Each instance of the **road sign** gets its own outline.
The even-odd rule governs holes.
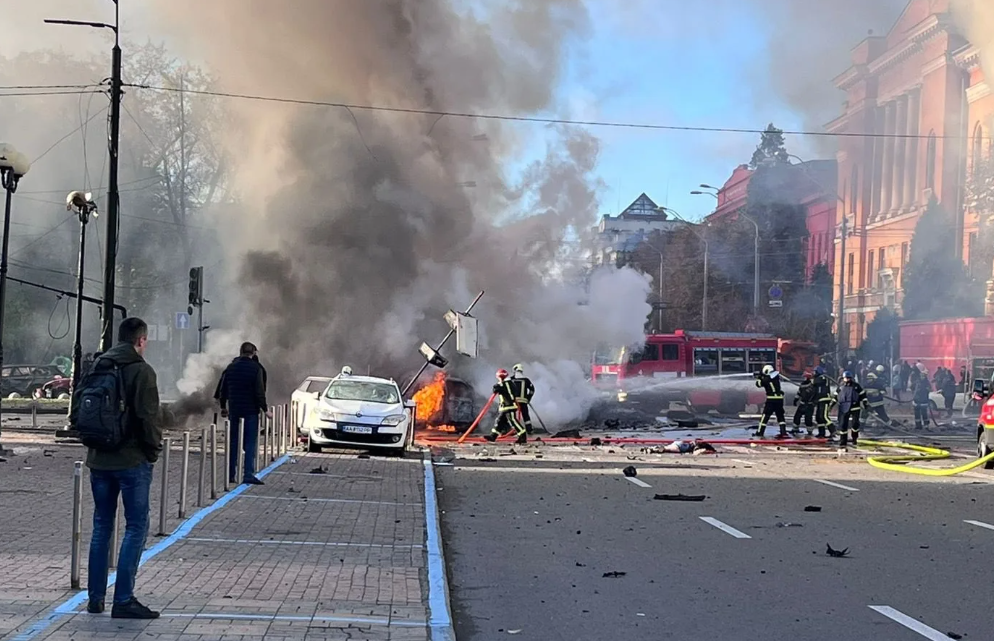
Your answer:
[[[190,317],[188,313],[184,312],[177,312],[175,315],[175,327],[180,330],[184,330],[190,328]]]
[[[456,341],[456,348],[458,352],[471,358],[476,358],[478,355],[478,323],[477,319],[466,314],[457,314]]]
[[[770,299],[774,300],[778,300],[782,299],[783,295],[783,291],[778,284],[774,284],[768,291]]]
[[[783,301],[781,300],[770,300],[768,305],[772,308],[782,308],[783,306]]]

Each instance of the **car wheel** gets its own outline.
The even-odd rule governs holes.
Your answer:
[[[21,394],[17,392],[12,392],[6,397],[10,400],[16,400],[22,398]]]
[[[322,447],[308,439],[307,446],[307,451],[310,453],[322,453]]]
[[[983,458],[990,455],[994,449],[994,437],[992,437],[992,430],[984,429],[981,433],[978,439],[978,457]],[[988,470],[994,469],[994,460],[990,460],[984,464],[984,468]]]
[[[67,392],[62,392],[58,394],[57,399],[62,401],[69,400],[71,395]]]

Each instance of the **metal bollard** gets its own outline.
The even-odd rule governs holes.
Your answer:
[[[211,469],[210,496],[211,500],[217,499],[217,427],[216,422],[211,424],[210,429],[210,463]]]
[[[188,492],[188,478],[190,439],[190,431],[185,431],[183,435],[183,443],[181,469],[181,480],[179,506],[179,519],[185,518]]]
[[[285,454],[285,437],[284,433],[285,427],[285,405],[280,405],[277,417],[277,439],[278,444],[277,451],[277,458]]]
[[[111,541],[108,552],[108,567],[114,570],[117,566],[118,548],[120,524],[121,508],[119,502],[115,510],[115,514],[113,524]]]
[[[244,478],[245,448],[245,426],[244,419],[239,419],[238,430],[238,441],[237,446],[235,449],[237,464],[236,468],[237,472],[235,482],[240,484]]]
[[[262,453],[263,464],[268,464],[269,460],[271,437],[270,439],[271,425],[271,418],[270,420],[267,414],[262,417],[263,425],[263,441],[261,453]],[[272,408],[270,408],[270,413],[272,413]]]
[[[82,462],[77,460],[74,464],[73,481],[73,504],[71,554],[71,589],[76,590],[80,589],[81,557],[82,505],[82,483],[83,479]]]
[[[231,484],[230,475],[230,461],[232,453],[232,431],[230,421],[231,420],[225,419],[224,429],[225,431],[224,452],[225,456],[225,461],[223,477],[223,488],[224,492],[229,492]]]
[[[160,497],[159,526],[157,536],[166,536],[167,509],[168,495],[168,483],[169,465],[171,442],[171,438],[163,438],[162,466],[162,471]]]
[[[201,429],[200,444],[200,461],[198,478],[197,507],[203,507],[205,504],[205,491],[207,467],[208,461],[207,456],[208,452],[207,441],[208,431],[206,427]]]

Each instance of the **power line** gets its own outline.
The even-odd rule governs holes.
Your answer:
[[[91,84],[71,84],[35,85],[12,85],[0,86],[0,91],[13,90],[43,90],[66,89],[87,89],[96,86],[100,86],[100,84],[89,83]]]
[[[102,91],[92,90],[58,90],[54,91],[22,92],[7,93],[0,92],[0,98],[8,97],[50,96],[77,95],[95,93],[103,93]]]
[[[248,94],[124,83],[123,86],[139,89],[182,93],[205,96],[309,106],[318,106],[367,111],[474,119],[594,127],[713,133],[728,133],[761,134],[766,133],[765,129],[725,127],[672,125],[618,121],[578,120],[548,117],[485,113],[476,113],[430,109],[395,107],[267,96]],[[859,133],[792,130],[782,130],[783,135],[798,135],[822,137],[906,139],[951,139],[964,140],[963,136]]]
[[[61,143],[78,132],[92,120],[106,112],[109,108],[105,108],[95,113],[82,124],[81,126],[74,129],[60,138],[41,154],[32,160],[32,164],[35,164],[43,158]]]

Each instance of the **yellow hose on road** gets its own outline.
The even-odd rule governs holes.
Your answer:
[[[884,442],[860,439],[859,444],[877,447],[887,447],[907,450],[922,453],[918,455],[889,455],[868,457],[867,462],[871,465],[880,469],[930,476],[950,476],[965,472],[980,466],[994,459],[994,452],[984,457],[955,468],[941,469],[911,467],[903,464],[909,462],[947,459],[951,457],[950,452],[939,448],[896,442]]]

